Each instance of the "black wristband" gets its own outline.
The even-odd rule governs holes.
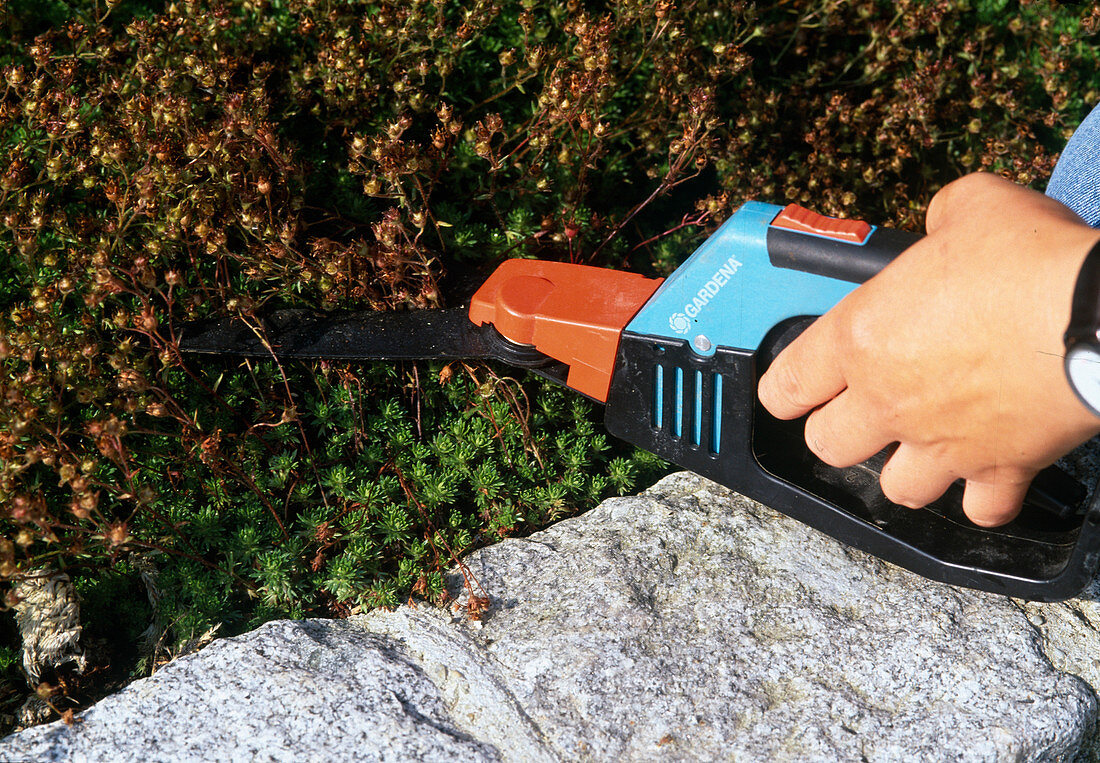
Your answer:
[[[1079,341],[1100,342],[1100,241],[1088,253],[1081,267],[1072,298],[1070,322],[1063,339],[1067,350]]]

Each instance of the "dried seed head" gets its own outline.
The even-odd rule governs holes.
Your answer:
[[[127,523],[123,522],[116,522],[108,526],[107,530],[104,534],[105,539],[112,548],[123,544],[130,540],[130,534]]]

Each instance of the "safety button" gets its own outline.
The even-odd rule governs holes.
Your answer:
[[[795,204],[788,204],[770,224],[774,227],[829,238],[853,244],[864,244],[874,228],[866,222],[859,220],[843,219],[825,216]]]

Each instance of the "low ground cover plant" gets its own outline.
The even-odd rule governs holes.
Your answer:
[[[0,623],[0,710],[12,725],[36,688],[50,717],[178,654],[216,628],[228,635],[277,617],[336,616],[417,597],[444,603],[443,571],[470,548],[538,528],[611,495],[641,488],[668,469],[659,459],[608,440],[595,407],[578,396],[502,367],[456,363],[347,364],[209,361],[178,354],[181,322],[286,307],[405,310],[460,304],[505,257],[538,257],[666,275],[743,200],[797,201],[823,212],[915,229],[934,190],[958,175],[983,168],[1041,188],[1066,137],[1100,95],[1095,41],[1100,8],[1044,2],[838,2],[435,0],[2,0],[0,34],[0,396],[0,574],[15,612],[33,586],[66,574],[80,609],[80,660],[28,670],[15,615]]]

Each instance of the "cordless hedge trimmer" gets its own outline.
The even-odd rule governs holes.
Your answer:
[[[1092,579],[1100,546],[1100,501],[1085,505],[1086,489],[1058,468],[1047,468],[1034,482],[1018,519],[992,530],[972,524],[961,511],[961,482],[925,509],[915,510],[890,503],[877,484],[886,453],[853,468],[828,467],[809,452],[803,440],[802,421],[786,422],[771,417],[756,401],[757,381],[769,362],[805,327],[919,238],[913,234],[822,216],[800,207],[746,203],[666,280],[581,265],[520,259],[504,261],[480,288],[467,308],[402,312],[329,315],[293,310],[275,312],[251,326],[238,318],[219,319],[187,325],[180,345],[182,351],[217,355],[360,361],[415,359],[494,359],[529,370],[606,404],[605,422],[610,433],[789,515],[841,541],[934,580],[1024,598],[1058,601],[1076,594]]]

